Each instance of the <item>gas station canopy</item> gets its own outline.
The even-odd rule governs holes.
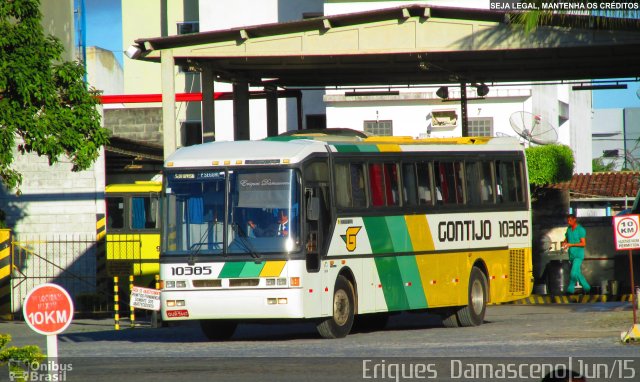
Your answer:
[[[160,61],[162,51],[171,50],[175,64],[212,72],[216,81],[231,82],[244,82],[257,86],[417,85],[423,84],[555,81],[638,77],[640,64],[640,28],[637,20],[610,19],[605,28],[586,16],[559,15],[530,33],[525,32],[522,26],[514,23],[514,14],[485,10],[414,5],[403,7],[309,19],[292,22],[261,25],[175,36],[137,39],[128,53],[142,60]]]

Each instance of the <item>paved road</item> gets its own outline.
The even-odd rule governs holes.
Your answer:
[[[535,360],[539,357],[612,357],[616,359],[630,359],[640,356],[640,346],[619,344],[620,332],[631,327],[632,317],[629,305],[624,303],[522,306],[506,305],[489,307],[485,324],[479,327],[450,329],[442,327],[438,317],[426,314],[404,314],[392,317],[386,330],[372,333],[356,333],[340,340],[325,340],[318,337],[312,324],[305,323],[269,325],[250,324],[241,326],[231,341],[213,343],[207,341],[197,326],[191,323],[156,329],[144,327],[114,331],[111,320],[76,320],[65,333],[59,335],[59,355],[76,367],[66,374],[66,380],[128,381],[205,380],[225,381],[250,380],[269,375],[268,380],[361,380],[366,374],[363,368],[373,373],[373,367],[368,368],[363,365],[363,359],[372,359],[371,365],[383,363],[376,376],[378,380],[403,380],[380,374],[391,360],[413,361],[421,362],[432,359],[449,362],[449,357],[460,359],[464,357],[495,357],[499,360]],[[46,349],[46,338],[30,331],[23,322],[0,322],[0,333],[9,333],[13,336],[12,346],[35,344]],[[637,373],[634,380],[640,379],[640,357],[631,361]],[[0,370],[0,381],[7,376]]]

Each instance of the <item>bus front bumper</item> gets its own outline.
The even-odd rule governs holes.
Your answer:
[[[161,294],[161,307],[163,320],[235,319],[235,320],[304,318],[303,299],[302,289],[298,288],[291,289],[219,290],[173,290],[169,291],[163,290]]]

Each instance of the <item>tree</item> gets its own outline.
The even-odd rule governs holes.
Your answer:
[[[41,21],[40,0],[0,0],[0,180],[9,188],[19,187],[23,176],[12,167],[15,149],[21,154],[30,153],[47,156],[50,165],[58,161],[65,154],[73,164],[72,172],[88,169],[98,157],[100,148],[108,142],[109,132],[100,126],[100,115],[96,108],[99,101],[93,89],[87,89],[83,79],[85,72],[83,66],[77,62],[61,62],[63,47],[60,41],[52,36],[45,36]]]
[[[612,161],[606,162],[605,164],[605,161],[603,157],[599,157],[592,160],[592,172],[608,172],[615,171],[616,163]]]
[[[573,153],[569,147],[565,145],[556,144],[542,146],[530,147],[525,150],[530,184],[534,186],[542,186],[570,180],[573,174],[574,162]]]
[[[513,13],[511,19],[512,23],[518,25],[523,25],[525,32],[531,32],[539,26],[547,25],[551,25],[559,21],[565,26],[588,28],[607,29],[614,28],[619,25],[624,25],[628,27],[640,27],[640,10],[621,7],[614,7],[602,9],[592,9],[594,2],[599,8],[602,3],[591,0],[574,0],[570,3],[574,6],[574,10],[562,10],[562,8],[555,10],[545,9],[543,4],[547,5],[555,3],[560,3],[567,4],[567,2],[562,0],[531,0],[526,3],[536,5],[538,9],[532,9],[522,12]],[[566,22],[565,15],[584,16],[584,17],[573,18],[570,25]],[[633,5],[632,2],[628,2],[627,5]],[[603,4],[609,4],[609,1]]]

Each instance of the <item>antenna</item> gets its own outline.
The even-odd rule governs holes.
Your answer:
[[[548,122],[543,120],[537,115],[523,111],[519,111],[512,114],[509,119],[510,124],[512,128],[518,135],[526,140],[529,144],[534,143],[540,145],[552,144],[557,142],[558,136],[555,128]]]

